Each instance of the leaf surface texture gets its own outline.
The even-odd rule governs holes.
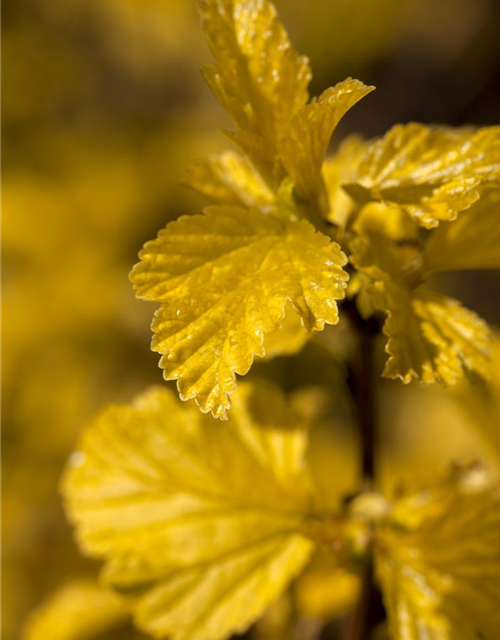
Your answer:
[[[347,275],[342,268],[347,260],[339,247],[305,221],[294,221],[277,214],[268,214],[255,209],[212,207],[203,215],[185,217],[168,225],[155,240],[146,244],[140,255],[143,261],[133,269],[132,277],[138,297],[162,303],[153,323],[154,337],[153,348],[163,354],[161,364],[166,379],[176,379],[182,399],[195,398],[202,411],[211,411],[215,417],[226,418],[230,405],[229,396],[236,388],[235,373],[243,375],[249,370],[255,355],[264,356],[263,335],[278,330],[283,320],[286,301],[292,304],[307,331],[321,330],[325,323],[334,324],[338,321],[336,300],[343,299]]]
[[[375,200],[403,208],[426,228],[436,227],[441,221],[454,220],[459,212],[467,209],[481,197],[481,189],[485,187],[500,187],[500,127],[491,127],[479,129],[467,128],[456,129],[411,123],[407,125],[396,125],[386,135],[369,146],[359,165],[357,180],[346,187],[351,196],[360,203]]]
[[[382,528],[378,536],[377,569],[388,614],[391,636],[395,640],[494,640],[498,635],[500,624],[500,495],[498,486],[485,482],[480,469],[457,472],[437,486],[422,489],[401,499],[395,506],[391,518],[391,523]]]
[[[313,545],[301,532],[311,507],[309,478],[304,461],[306,434],[298,418],[275,388],[263,383],[257,386],[244,385],[235,399],[231,426],[200,413],[195,407],[184,405],[168,390],[153,389],[137,399],[132,406],[111,407],[85,432],[79,451],[74,454],[63,484],[68,510],[77,527],[78,537],[84,552],[107,560],[104,575],[106,582],[137,597],[134,617],[141,628],[155,635],[183,639],[219,639],[245,629],[285,587],[307,560]]]

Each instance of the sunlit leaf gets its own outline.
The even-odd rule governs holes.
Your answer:
[[[192,165],[181,183],[200,193],[214,203],[221,204],[259,207],[271,204],[275,201],[275,196],[264,183],[246,156],[231,151],[227,151],[220,154],[211,156]]]
[[[455,300],[425,290],[411,282],[411,273],[406,277],[401,262],[392,250],[390,240],[384,235],[372,234],[367,236],[360,236],[351,242],[352,261],[370,280],[366,287],[374,307],[388,315],[382,330],[388,338],[386,351],[389,355],[383,375],[390,378],[400,378],[405,384],[416,378],[427,384],[437,382],[444,385],[454,384],[465,368],[487,376],[489,362],[490,344],[488,326],[474,313],[464,308]]]
[[[168,225],[155,240],[146,244],[140,255],[142,262],[134,268],[131,277],[139,297],[162,303],[153,323],[154,332],[153,349],[163,354],[161,364],[166,379],[176,379],[182,399],[195,398],[202,411],[212,411],[215,417],[226,418],[230,405],[229,396],[236,388],[235,373],[243,375],[249,370],[255,355],[264,356],[263,336],[276,330],[283,320],[285,303],[290,301],[307,331],[323,329],[325,323],[334,324],[338,321],[337,300],[343,298],[347,275],[342,269],[346,260],[338,245],[314,230],[310,223],[290,219],[279,213],[264,213],[255,209],[212,207],[203,215],[184,217]]]
[[[25,640],[91,640],[99,638],[103,633],[123,623],[130,615],[130,609],[124,600],[108,589],[99,585],[95,581],[84,579],[71,581],[59,589],[38,611],[33,614],[26,627],[23,638]]]
[[[276,388],[261,383],[257,386],[243,385],[234,400],[231,426],[200,413],[193,405],[183,405],[169,390],[154,389],[141,396],[130,406],[115,406],[104,412],[85,432],[79,449],[72,457],[63,484],[69,514],[77,526],[78,538],[85,553],[106,559],[105,582],[136,596],[135,619],[140,627],[157,636],[167,635],[175,640],[219,639],[243,630],[263,612],[307,561],[313,544],[301,534],[311,507],[308,476],[304,461],[306,434],[299,419]]]
[[[357,179],[346,188],[351,196],[360,203],[375,200],[403,208],[426,228],[436,227],[440,221],[454,220],[459,212],[467,209],[480,198],[482,186],[500,186],[500,127],[476,129],[466,128],[456,129],[411,123],[407,125],[396,125],[382,138],[376,141],[369,147],[359,165]]]
[[[357,80],[349,78],[324,92],[301,109],[292,119],[290,130],[279,144],[280,156],[287,172],[294,179],[296,192],[300,198],[324,213],[328,213],[328,198],[322,176],[322,165],[333,132],[341,119],[352,106],[374,89]]]
[[[500,494],[498,486],[490,483],[484,470],[474,468],[455,472],[452,476],[435,487],[428,487],[406,496],[396,503],[392,514],[377,536],[377,572],[381,583],[392,640],[492,640],[497,637],[500,623]]]
[[[442,224],[431,235],[424,254],[423,267],[426,271],[435,270],[496,269],[500,268],[500,190],[495,189],[483,195],[480,201],[472,205],[470,209],[460,214],[456,221]]]
[[[292,47],[285,29],[278,19],[274,6],[267,0],[248,0],[244,2],[233,0],[205,0],[200,7],[204,32],[216,63],[203,68],[204,75],[214,94],[246,137],[244,141],[245,151],[253,144],[257,155],[264,149],[273,147],[286,133],[292,117],[308,100],[308,86],[311,76],[307,58],[298,54]]]

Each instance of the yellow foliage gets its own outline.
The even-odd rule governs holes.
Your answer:
[[[249,207],[263,207],[275,203],[275,195],[265,184],[246,156],[232,151],[227,151],[220,154],[211,156],[195,163],[189,170],[183,179],[182,184],[191,188],[200,193],[213,203]]]
[[[24,633],[23,640],[92,640],[108,630],[113,628],[124,622],[130,615],[130,610],[125,601],[110,590],[100,586],[94,581],[87,579],[71,581],[62,587],[37,611],[31,616]]]
[[[383,137],[368,147],[358,166],[357,179],[346,188],[351,196],[361,204],[374,200],[404,209],[426,228],[436,227],[441,221],[454,220],[459,212],[467,209],[481,197],[481,189],[486,186],[500,187],[500,127],[455,129],[411,123],[407,125],[396,125]]]
[[[380,527],[377,535],[376,556],[377,573],[381,584],[393,640],[473,640],[477,638],[493,639],[497,637],[500,626],[500,549],[498,543],[500,535],[500,493],[498,485],[492,485],[484,469],[473,467],[465,470],[458,470],[435,487],[425,487],[408,494],[395,503],[391,515]]]
[[[153,389],[137,399],[133,405],[108,408],[84,434],[79,450],[73,455],[62,486],[69,513],[76,525],[81,546],[89,554],[108,559],[104,577],[107,583],[136,595],[135,616],[140,627],[156,635],[170,635],[173,639],[223,638],[235,631],[242,631],[274,600],[306,562],[313,544],[300,533],[311,509],[308,474],[303,460],[307,433],[275,387],[264,385],[243,387],[235,398],[231,427],[200,413],[192,406],[180,404],[170,391]]]
[[[343,568],[317,567],[313,566],[304,573],[297,582],[296,589],[297,604],[301,612],[308,617],[329,620],[341,617],[351,611],[360,594],[360,579],[358,575]]]
[[[230,404],[229,395],[236,390],[235,373],[243,375],[249,370],[255,355],[264,356],[263,335],[277,330],[283,321],[285,303],[290,301],[307,331],[323,329],[325,323],[334,324],[339,320],[335,300],[343,298],[347,275],[341,268],[347,260],[339,247],[305,221],[293,220],[279,212],[265,213],[255,209],[212,207],[203,215],[185,217],[168,225],[157,239],[146,244],[140,255],[143,261],[134,268],[131,277],[139,297],[163,303],[152,324],[155,334],[153,348],[163,354],[161,364],[166,379],[176,379],[182,399],[195,398],[202,411],[211,411],[214,416],[226,419]]]
[[[480,200],[460,215],[456,221],[442,223],[436,231],[432,233],[426,246],[423,258],[423,267],[424,271],[441,270],[493,269],[500,269],[500,190],[495,189],[483,194]]]
[[[249,157],[267,157],[271,166],[274,158],[275,146],[286,133],[293,115],[309,100],[307,88],[311,77],[308,59],[300,55],[293,49],[283,26],[279,21],[274,6],[267,0],[252,0],[242,3],[235,0],[205,0],[200,6],[203,27],[206,38],[215,60],[215,65],[206,65],[203,69],[204,76],[216,97],[245,136],[242,140]]]
[[[359,161],[365,149],[365,143],[359,135],[351,135],[341,143],[335,155],[326,158],[323,167],[323,177],[328,196],[329,208],[328,220],[337,226],[340,230],[344,231],[356,206],[353,200],[343,188],[343,185],[351,183],[354,179]]]
[[[488,372],[490,351],[490,339],[488,327],[475,313],[464,308],[456,300],[424,290],[419,285],[419,280],[405,261],[406,253],[401,254],[396,246],[392,243],[389,235],[373,232],[356,237],[350,245],[352,251],[351,262],[369,279],[364,286],[374,308],[385,313],[388,317],[383,327],[383,333],[389,337],[385,350],[389,355],[383,375],[390,378],[399,378],[406,384],[416,377],[426,384],[437,382],[444,385],[454,384],[462,374],[463,367],[486,376]]]
[[[294,181],[296,192],[300,200],[304,201],[314,210],[326,215],[329,210],[328,198],[322,176],[322,166],[332,134],[341,119],[351,107],[375,88],[350,78],[325,91],[301,109],[292,119],[289,132],[279,143],[279,152],[287,173]]]

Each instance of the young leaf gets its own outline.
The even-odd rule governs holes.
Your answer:
[[[279,153],[288,174],[293,178],[297,195],[321,213],[328,213],[328,199],[321,172],[324,158],[332,135],[338,123],[351,107],[375,88],[350,78],[323,92],[319,98],[313,100],[305,106],[293,117],[289,131],[279,144]]]
[[[497,637],[500,623],[500,494],[498,485],[492,486],[485,478],[483,469],[460,470],[436,487],[423,489],[400,500],[395,506],[389,521],[382,527],[377,537],[376,566],[388,614],[391,637],[395,640],[492,640]]]
[[[386,135],[369,146],[359,165],[357,179],[345,188],[352,197],[361,204],[372,200],[384,202],[404,209],[426,228],[436,227],[440,221],[454,220],[459,212],[467,209],[480,198],[482,186],[500,186],[500,127],[455,129],[411,123],[407,125],[396,125]]]
[[[243,375],[249,370],[255,355],[264,356],[263,336],[279,328],[283,319],[285,302],[290,301],[307,331],[323,329],[325,323],[334,324],[339,320],[336,301],[343,298],[347,275],[342,268],[346,260],[339,247],[304,221],[291,220],[278,212],[265,213],[258,210],[232,207],[211,207],[202,215],[184,217],[168,225],[155,240],[146,244],[140,255],[142,261],[132,271],[131,278],[139,297],[162,303],[153,323],[154,332],[153,349],[164,355],[160,362],[166,380],[176,380],[182,400],[194,398],[204,412],[211,411],[214,416],[225,419],[230,405],[229,396],[236,388],[235,373]]]
[[[243,385],[234,402],[231,428],[187,405],[183,405],[166,389],[153,389],[138,398],[132,405],[108,408],[85,432],[79,450],[72,457],[62,485],[70,517],[76,524],[81,547],[88,554],[106,559],[105,581],[136,596],[135,617],[139,627],[158,637],[168,636],[175,640],[217,640],[246,629],[283,590],[308,559],[313,544],[301,533],[310,513],[309,478],[303,459],[307,433],[278,390],[262,383],[257,386]]]
[[[275,202],[275,196],[262,180],[246,156],[231,151],[227,151],[220,154],[215,154],[197,162],[190,168],[183,180],[182,184],[191,188],[198,192],[215,204],[223,204],[236,206],[257,207],[264,207]]]
[[[470,209],[462,213],[456,221],[447,223],[442,223],[437,230],[432,233],[427,244],[423,259],[423,267],[426,271],[437,270],[496,269],[500,268],[500,190],[495,189],[483,194],[480,201],[472,205]]]
[[[242,139],[247,152],[254,145],[254,153],[248,153],[252,157],[265,152],[266,148],[273,148],[287,131],[292,117],[308,100],[307,88],[311,78],[311,74],[307,58],[298,54],[292,47],[283,25],[279,22],[275,8],[268,0],[205,0],[200,6],[203,28],[209,46],[215,59],[215,64],[203,67],[204,76],[216,97],[221,103],[244,135]]]
[[[384,377],[399,378],[406,384],[416,377],[426,384],[437,382],[444,385],[454,384],[462,374],[463,367],[487,376],[489,364],[490,343],[488,326],[477,315],[461,306],[459,302],[412,286],[407,282],[401,262],[392,250],[389,238],[381,234],[374,233],[355,238],[350,244],[353,264],[371,281],[366,288],[374,307],[388,315],[382,331],[389,337],[385,350],[390,355],[384,370]]]
[[[126,602],[112,591],[99,585],[94,581],[86,579],[70,581],[61,588],[37,611],[33,614],[28,622],[22,640],[92,640],[109,630],[120,625],[131,615],[130,609]]]

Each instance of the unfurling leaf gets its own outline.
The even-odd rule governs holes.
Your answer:
[[[181,404],[171,391],[154,389],[139,397],[133,405],[108,408],[85,432],[79,450],[73,456],[62,484],[70,518],[75,522],[81,547],[87,554],[106,559],[105,582],[134,596],[135,621],[142,629],[159,637],[168,636],[175,640],[217,640],[247,628],[284,589],[306,562],[314,545],[301,533],[310,513],[309,479],[303,458],[307,435],[298,418],[275,388],[262,383],[257,386],[243,385],[234,401],[231,427],[199,412],[195,407]]]
[[[395,504],[393,513],[377,534],[376,569],[381,584],[392,640],[493,640],[498,637],[500,625],[500,493],[498,485],[492,485],[482,469],[473,468],[466,470],[458,470],[440,485],[422,489],[403,498]]]
[[[442,223],[437,230],[433,232],[426,246],[423,261],[423,267],[426,271],[437,270],[496,269],[500,268],[500,190],[495,189],[484,194],[480,200],[460,215],[456,221],[447,223]]]
[[[31,616],[24,633],[23,640],[97,640],[103,633],[120,625],[131,615],[130,608],[124,599],[119,597],[111,590],[101,586],[94,581],[87,579],[73,580],[62,587],[37,611]]]
[[[455,129],[411,123],[407,125],[396,125],[386,135],[369,146],[358,167],[357,179],[345,187],[349,194],[361,204],[371,201],[379,201],[404,209],[426,228],[436,227],[440,221],[454,220],[459,212],[467,209],[481,197],[481,190],[485,187],[500,187],[500,127]]]
[[[200,6],[203,27],[207,41],[215,60],[215,64],[203,67],[204,76],[216,97],[225,108],[243,135],[238,142],[243,146],[250,157],[266,156],[270,147],[271,152],[279,140],[286,134],[292,117],[308,100],[308,87],[311,77],[308,59],[294,50],[271,2],[267,0],[205,0]]]
[[[155,240],[146,244],[140,255],[142,261],[133,269],[131,277],[139,297],[162,303],[153,323],[154,332],[153,349],[163,354],[161,363],[166,380],[177,380],[181,399],[195,398],[203,412],[211,411],[215,417],[226,418],[230,403],[229,396],[236,388],[235,373],[243,375],[249,370],[255,355],[264,356],[263,336],[280,328],[283,319],[285,304],[290,301],[307,331],[323,329],[325,323],[334,324],[338,321],[337,300],[344,298],[347,275],[342,268],[346,259],[340,248],[306,222],[290,219],[279,212],[265,213],[258,210],[232,207],[211,207],[202,215],[184,217],[168,225]]]
[[[196,162],[189,170],[181,183],[200,193],[213,203],[239,206],[256,207],[264,207],[275,202],[275,196],[265,184],[246,156],[231,151],[227,151],[220,154],[210,156],[206,159]]]
[[[318,211],[327,214],[329,210],[327,194],[322,175],[322,167],[331,137],[338,123],[350,108],[375,88],[349,78],[326,91],[301,109],[292,119],[289,133],[279,142],[279,153],[288,174],[293,178],[298,196]]]
[[[406,276],[403,266],[391,244],[391,239],[387,235],[373,233],[353,239],[350,246],[353,253],[351,259],[353,263],[369,281],[365,288],[375,309],[383,312],[388,316],[382,330],[388,337],[386,348],[389,357],[384,370],[384,377],[399,378],[406,384],[416,377],[426,384],[437,382],[444,385],[454,384],[462,374],[463,367],[487,376],[489,365],[490,342],[488,326],[474,313],[464,308],[455,300],[423,290],[411,283],[411,274]]]

